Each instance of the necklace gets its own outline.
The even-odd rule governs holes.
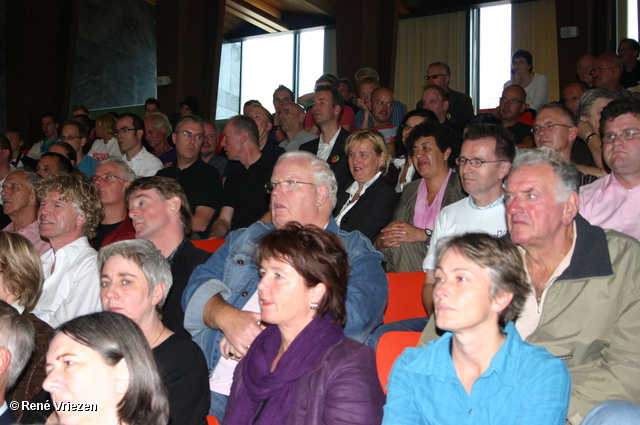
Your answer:
[[[156,339],[153,341],[154,342],[150,345],[152,349],[153,348],[157,345],[156,344],[160,338],[163,334],[166,328],[163,324],[162,326],[162,329],[160,333]]]

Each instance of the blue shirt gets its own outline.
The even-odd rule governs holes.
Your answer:
[[[93,177],[97,166],[97,160],[94,158],[89,156],[85,156],[82,161],[78,162],[76,165],[79,170],[89,178]]]
[[[523,342],[513,323],[509,322],[503,331],[507,337],[501,348],[492,359],[490,367],[474,382],[470,396],[457,376],[450,352],[452,333],[447,332],[439,339],[431,342],[424,348],[407,348],[394,364],[389,380],[387,402],[384,408],[383,425],[394,424],[445,424],[512,425],[516,424],[565,425],[571,386],[570,376],[564,362],[548,353],[546,349]]]

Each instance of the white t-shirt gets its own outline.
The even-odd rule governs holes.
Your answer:
[[[119,147],[118,140],[114,137],[105,144],[104,139],[99,139],[95,140],[92,146],[87,155],[97,160],[100,160],[110,156],[118,157],[117,156],[122,154]]]
[[[423,271],[431,270],[435,270],[436,266],[436,247],[439,240],[446,237],[453,236],[470,232],[478,232],[487,233],[499,237],[507,233],[506,210],[504,203],[504,198],[488,207],[481,209],[472,203],[472,197],[467,197],[442,209],[437,218],[434,227],[429,250],[423,262]]]

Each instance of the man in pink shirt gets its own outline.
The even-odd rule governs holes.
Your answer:
[[[34,189],[35,183],[43,178],[33,171],[19,170],[10,173],[4,181],[1,193],[4,206],[4,212],[12,221],[2,230],[7,231],[18,232],[32,242],[40,256],[50,250],[51,246],[47,240],[40,237],[38,224],[36,218],[37,217],[38,203],[35,196]]]
[[[640,100],[627,98],[613,101],[602,110],[601,123],[603,146],[603,156],[606,163],[611,170],[611,174],[591,184],[580,188],[580,214],[586,218],[591,224],[619,231],[640,240],[640,221],[637,216],[640,209]]]

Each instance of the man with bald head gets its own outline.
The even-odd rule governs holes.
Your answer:
[[[578,59],[577,66],[577,75],[579,80],[587,84],[589,88],[593,87],[592,70],[594,69],[596,58],[595,56],[589,54],[585,54]]]
[[[297,151],[301,145],[318,137],[315,134],[308,132],[304,129],[304,124],[306,115],[304,110],[300,105],[290,102],[281,105],[277,114],[279,121],[281,131],[286,135],[286,139],[280,141],[279,146],[288,152],[293,151]]]
[[[614,54],[610,53],[605,53],[598,57],[595,63],[593,75],[593,86],[599,88],[605,88],[615,93],[625,90],[620,83],[622,75],[623,65],[622,60]]]
[[[395,155],[394,139],[397,132],[397,127],[391,124],[391,117],[393,110],[393,105],[394,101],[393,94],[390,89],[383,87],[378,87],[371,93],[371,114],[373,122],[373,126],[372,129],[379,131],[382,135],[391,156]]]
[[[277,157],[284,153],[284,150],[279,147],[276,143],[269,142],[269,135],[273,126],[273,118],[270,112],[265,107],[258,105],[254,105],[249,111],[249,116],[254,119],[259,131],[259,141],[258,146],[261,151],[268,156]]]
[[[527,106],[526,101],[526,92],[520,85],[512,85],[504,89],[500,98],[499,111],[500,118],[505,128],[511,132],[514,136],[516,145],[520,148],[526,148],[533,147],[531,143],[527,143],[526,138],[530,136],[531,126],[519,121],[519,117],[523,113]]]
[[[581,81],[579,82],[572,82],[566,85],[563,91],[563,98],[564,104],[571,112],[575,116],[577,116],[577,110],[579,101],[581,97],[589,88],[587,84]]]

